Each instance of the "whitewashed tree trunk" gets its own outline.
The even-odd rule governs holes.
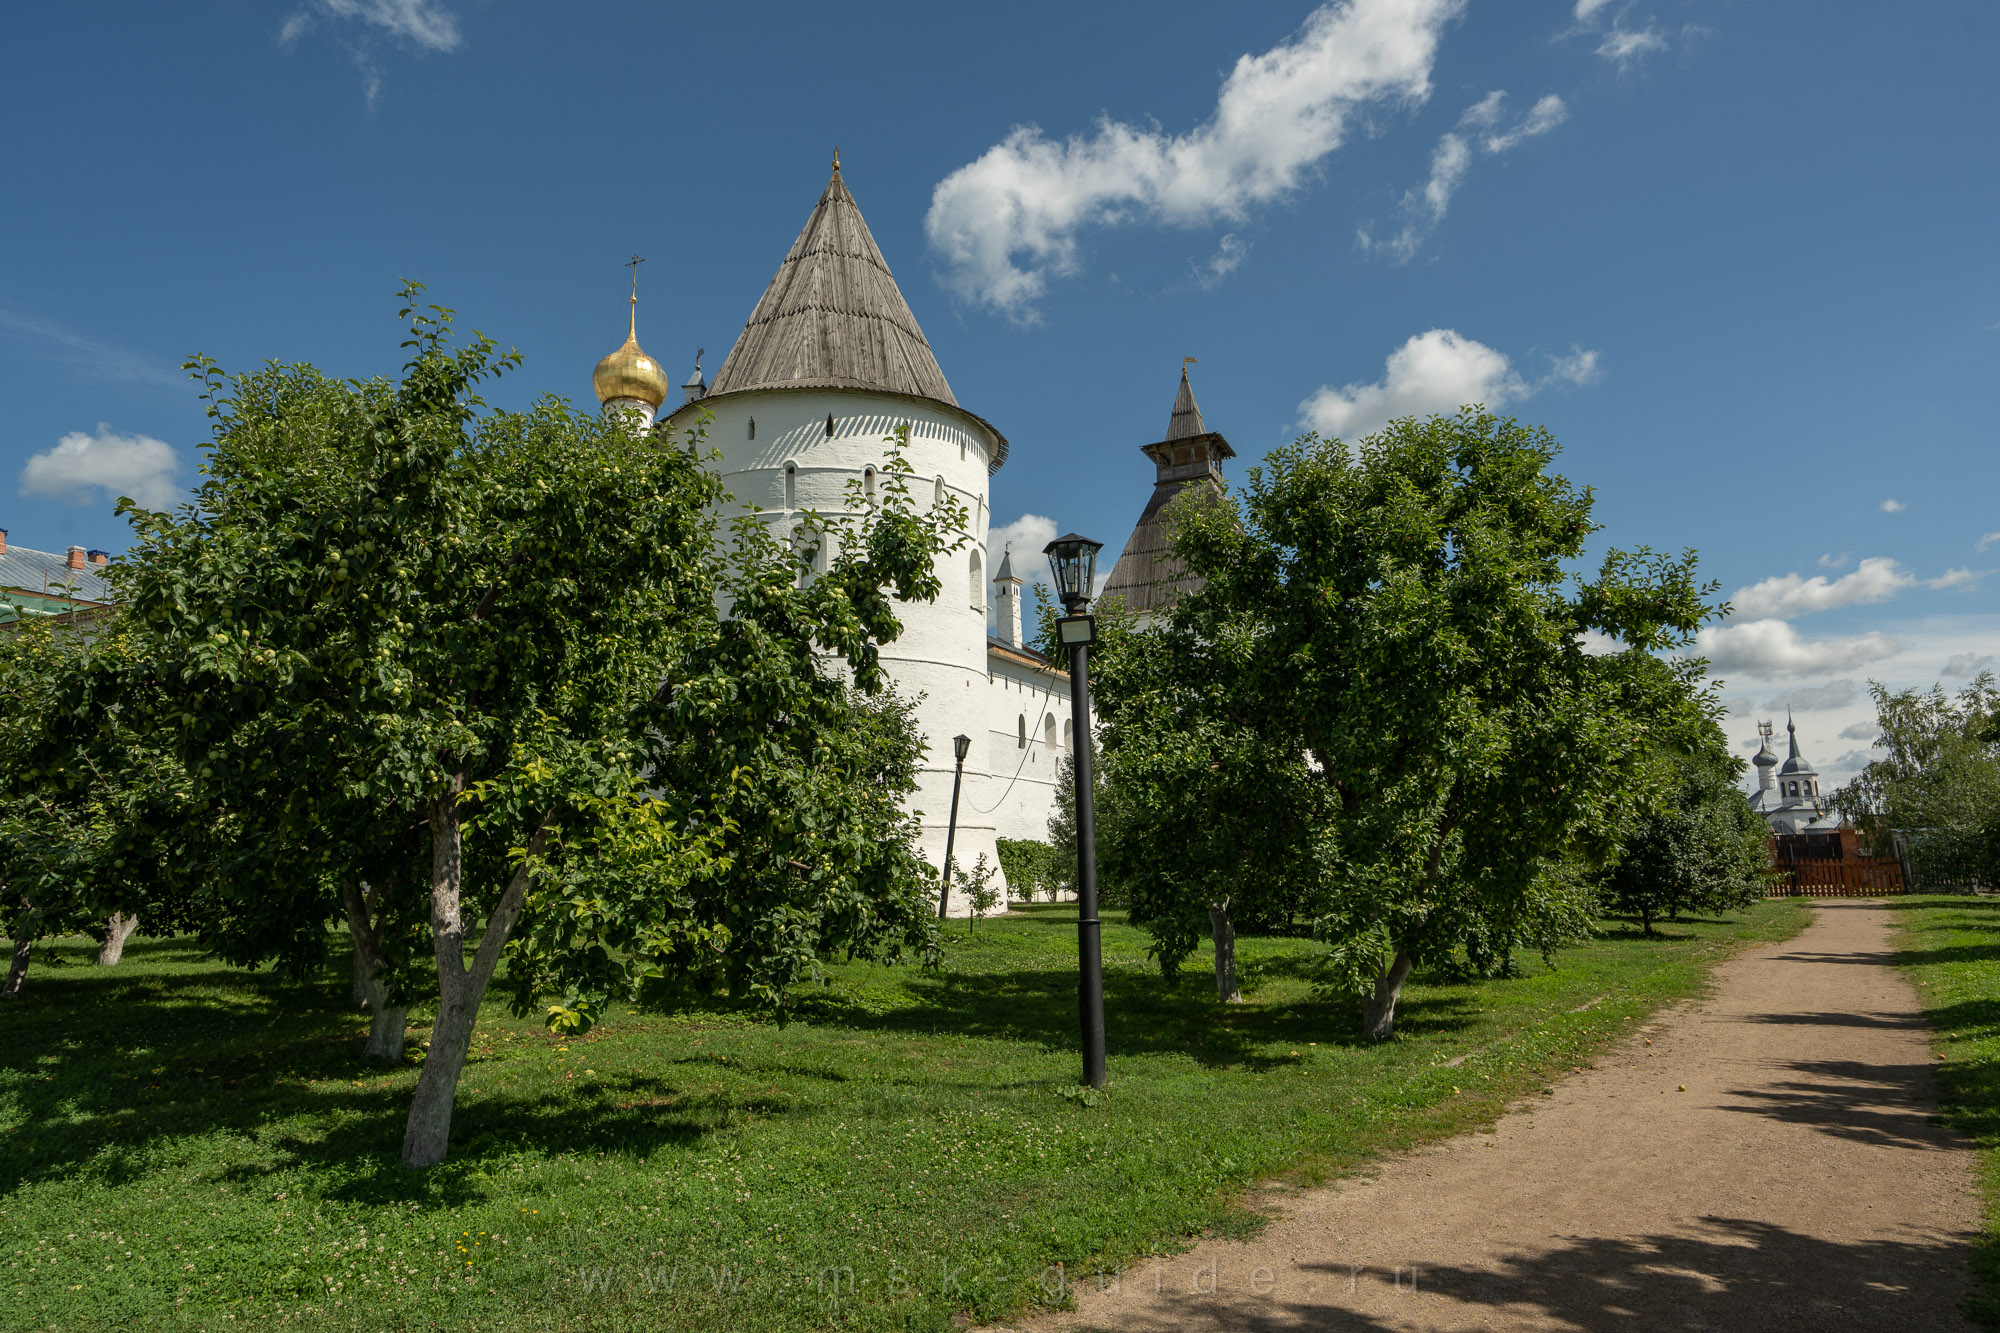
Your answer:
[[[1229,897],[1211,903],[1210,913],[1214,955],[1215,980],[1219,1000],[1225,1003],[1241,1003],[1242,999],[1237,980],[1235,961],[1235,931],[1228,914]]]
[[[342,884],[342,899],[353,948],[353,977],[356,1002],[370,1011],[370,1032],[364,1051],[364,1059],[389,1064],[401,1063],[409,1006],[389,1003],[390,984],[380,947],[381,894],[371,895],[361,885]]]
[[[529,839],[525,855],[487,923],[470,967],[463,956],[470,923],[462,905],[462,846],[457,804],[463,783],[462,773],[443,794],[433,799],[428,812],[432,847],[431,925],[439,985],[438,1014],[409,1115],[402,1153],[404,1167],[414,1169],[435,1165],[447,1159],[457,1084],[465,1063],[481,1003],[533,878],[533,867],[546,842],[546,814]]]
[[[19,994],[31,958],[33,938],[32,934],[18,934],[13,939],[12,958],[4,986],[0,986],[0,998],[12,998]]]
[[[12,940],[12,957],[4,984],[0,984],[0,998],[12,998],[19,994],[30,962],[35,931],[36,914],[32,902],[23,896],[17,900],[21,915],[17,922]]]
[[[1364,998],[1364,1035],[1371,1039],[1386,1039],[1393,1035],[1396,1005],[1400,992],[1412,969],[1412,960],[1408,952],[1398,949],[1389,968],[1377,972],[1373,994]]]
[[[116,966],[121,962],[123,947],[140,922],[135,914],[116,912],[108,919],[105,938],[100,947],[97,963],[101,966]]]

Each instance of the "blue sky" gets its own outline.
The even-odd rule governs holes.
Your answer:
[[[823,186],[832,148],[962,403],[999,424],[1015,447],[994,485],[994,513],[1024,539],[1058,526],[1122,545],[1151,484],[1139,446],[1163,433],[1182,356],[1191,356],[1202,409],[1248,464],[1310,424],[1353,436],[1392,414],[1483,398],[1553,431],[1567,475],[1596,489],[1606,543],[1696,548],[1739,612],[1707,637],[1740,740],[1792,700],[1807,753],[1838,781],[1866,757],[1866,682],[1953,685],[2000,655],[1994,389],[2000,382],[2000,99],[1992,92],[2000,15],[1990,4],[1731,3],[1726,0],[1347,0],[1332,4],[1015,4],[1000,12],[919,5],[558,6],[490,0],[220,0],[171,6],[82,3],[17,9],[0,60],[8,208],[0,211],[0,471],[16,480],[0,519],[19,546],[125,545],[106,489],[166,498],[191,479],[205,422],[176,365],[195,350],[238,368],[276,357],[355,376],[396,367],[393,289],[407,275],[528,360],[496,402],[555,392],[587,400],[591,365],[623,337],[625,257],[643,253],[641,340],[680,379],[699,345],[716,367]]]

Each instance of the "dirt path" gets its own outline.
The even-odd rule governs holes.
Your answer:
[[[1795,940],[1760,947],[1719,967],[1711,997],[1669,1013],[1543,1098],[1513,1111],[1496,1126],[1384,1164],[1375,1175],[1275,1197],[1281,1217],[1253,1242],[1205,1242],[1192,1252],[1129,1269],[1115,1289],[1081,1291],[1078,1312],[1039,1320],[1029,1328],[1187,1331],[1548,1329],[1949,1330],[1968,1328],[1956,1307],[1971,1286],[1966,1243],[1978,1224],[1972,1153],[1928,1121],[1936,1106],[1930,1054],[1912,986],[1891,966],[1888,911],[1865,903],[1830,903]]]

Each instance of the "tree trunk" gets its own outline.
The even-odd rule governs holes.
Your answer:
[[[385,1005],[379,1003],[371,1007],[370,1033],[364,1050],[364,1059],[384,1064],[395,1065],[402,1062],[406,1038],[408,1006],[403,1004]]]
[[[1371,1039],[1386,1039],[1393,1035],[1396,1005],[1400,992],[1412,969],[1412,960],[1406,951],[1398,949],[1388,969],[1377,972],[1373,994],[1364,998],[1364,1035]]]
[[[408,1004],[389,1004],[390,986],[381,952],[379,917],[383,894],[379,891],[372,894],[362,886],[345,882],[340,890],[353,948],[353,985],[357,1004],[366,1006],[370,1013],[370,1033],[363,1053],[367,1060],[396,1065],[402,1061]]]
[[[549,813],[545,813],[528,840],[524,856],[488,922],[470,968],[463,957],[468,924],[462,909],[462,843],[456,804],[464,785],[462,773],[431,804],[428,812],[432,850],[431,923],[439,986],[439,1010],[408,1118],[401,1159],[407,1169],[436,1166],[447,1158],[456,1088],[469,1048],[481,1002],[533,878],[533,868],[546,842]]]
[[[1237,981],[1234,950],[1235,932],[1228,914],[1229,897],[1211,903],[1210,912],[1216,986],[1219,1000],[1225,1003],[1240,1003],[1242,999]]]
[[[1650,937],[1656,934],[1653,927],[1653,917],[1652,910],[1648,907],[1641,907],[1640,912],[1642,920],[1643,934]]]
[[[108,919],[105,938],[100,947],[97,963],[101,966],[117,966],[122,959],[122,952],[127,940],[136,929],[139,922],[135,914],[115,912]]]
[[[0,998],[13,998],[19,994],[31,957],[33,938],[32,932],[14,935],[11,964],[3,987],[0,987]]]

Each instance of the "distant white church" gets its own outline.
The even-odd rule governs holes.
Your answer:
[[[1768,721],[1758,725],[1762,743],[1752,762],[1757,772],[1758,787],[1749,797],[1751,808],[1765,819],[1773,835],[1834,832],[1842,828],[1843,818],[1826,806],[1815,767],[1801,754],[1794,724],[1788,716],[1789,756],[1781,763],[1771,748],[1772,726]]]
[[[807,509],[829,516],[850,513],[849,482],[873,494],[888,435],[905,422],[911,428],[907,462],[936,497],[953,494],[970,514],[972,543],[939,571],[944,590],[933,603],[902,608],[903,632],[883,653],[882,663],[901,694],[916,701],[916,718],[928,748],[913,803],[924,825],[920,850],[937,866],[943,862],[954,772],[953,736],[971,736],[953,851],[954,864],[968,868],[981,853],[997,868],[996,837],[1045,839],[1059,758],[1074,746],[1067,677],[1024,641],[1020,581],[1006,555],[989,552],[989,478],[1008,460],[1009,441],[994,424],[959,404],[847,188],[836,157],[831,180],[713,380],[706,383],[699,365],[682,386],[684,401],[654,425],[668,392],[668,377],[632,336],[598,366],[593,382],[601,403],[635,412],[663,438],[674,438],[710,412],[707,445],[719,452],[721,476],[736,502],[758,506],[769,523],[788,539]],[[1226,442],[1204,430],[1184,375],[1172,422],[1185,438],[1159,444],[1160,490],[1212,472],[1210,458],[1230,456]],[[1111,581],[1124,596],[1143,595],[1148,573],[1129,549]],[[997,626],[987,631],[987,586],[994,587]],[[1140,527],[1154,526],[1162,499],[1157,495]]]

